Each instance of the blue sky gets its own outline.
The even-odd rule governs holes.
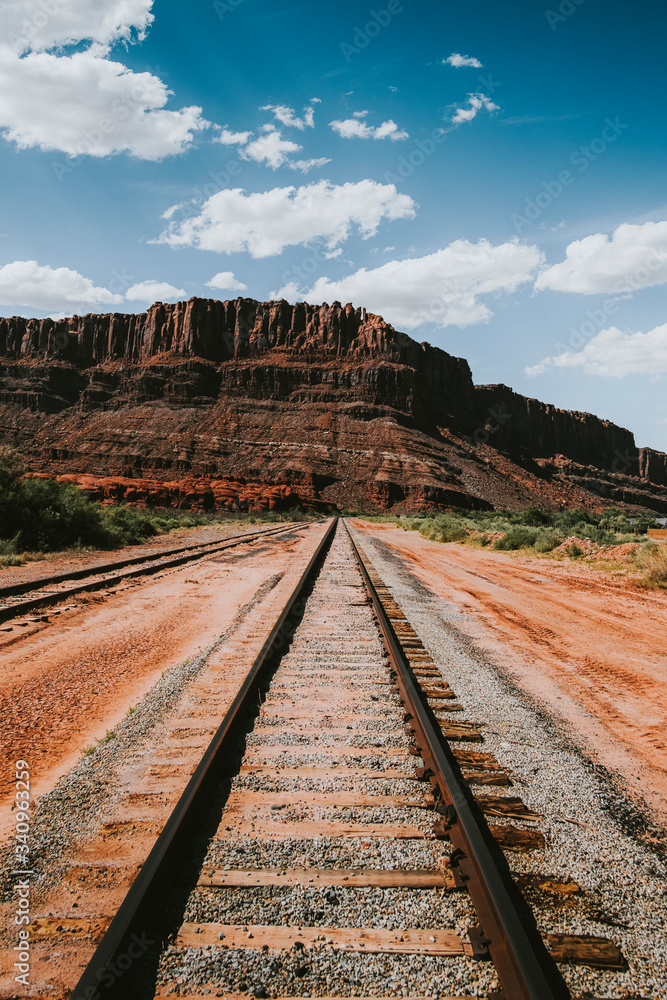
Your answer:
[[[550,7],[533,1],[428,4],[422,0],[381,0],[376,4],[259,0],[106,0],[0,0],[4,32],[0,42],[0,313],[40,316],[92,311],[142,311],[153,301],[202,296],[351,301],[381,314],[398,328],[468,359],[478,383],[499,382],[561,407],[589,411],[633,429],[640,444],[667,449],[667,413],[662,380],[667,372],[667,174],[665,161],[664,44],[667,12],[652,0],[561,0]]]

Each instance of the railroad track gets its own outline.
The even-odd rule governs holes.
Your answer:
[[[481,748],[483,728],[463,717],[462,707],[380,578],[355,545],[343,521],[333,521],[326,531],[116,915],[91,914],[85,919],[58,918],[58,931],[102,936],[71,997],[80,1000],[252,995],[256,997],[409,995],[451,997],[457,994],[538,1000],[572,997],[559,968],[564,961],[606,969],[623,968],[623,959],[613,940],[557,934],[541,935],[520,889],[532,876],[513,879],[507,859],[545,847],[537,816],[513,793],[511,775]],[[540,874],[543,891],[568,894],[572,884]],[[135,808],[137,825],[146,813],[140,796]]]
[[[131,557],[96,566],[43,577],[37,580],[0,587],[0,623],[71,599],[84,592],[104,589],[130,579],[145,575],[150,575],[194,561],[204,556],[216,553],[264,537],[272,536],[293,530],[307,522],[296,522],[242,534],[231,539],[176,547],[163,552]]]

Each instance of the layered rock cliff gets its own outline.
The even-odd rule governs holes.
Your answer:
[[[503,385],[474,387],[467,363],[427,344],[419,344],[374,315],[351,306],[265,303],[242,298],[230,301],[194,299],[172,305],[156,304],[143,315],[91,315],[60,320],[0,319],[0,438],[23,451],[35,472],[173,480],[181,476],[239,478],[290,486],[309,498],[351,506],[405,509],[433,506],[600,506],[609,501],[667,511],[667,456],[645,449],[638,453],[631,432],[589,414],[564,411],[517,394]]]

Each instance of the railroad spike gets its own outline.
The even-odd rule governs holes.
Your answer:
[[[431,768],[425,766],[416,768],[415,773],[418,780],[429,780],[434,773]]]
[[[471,943],[473,951],[473,958],[479,961],[489,961],[491,957],[488,947],[491,943],[484,933],[481,927],[476,926],[468,928],[467,933]]]

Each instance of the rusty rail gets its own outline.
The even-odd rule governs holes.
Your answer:
[[[483,936],[482,943],[487,945],[507,1000],[567,1000],[571,995],[555,963],[549,954],[536,928],[528,928],[517,907],[510,884],[494,859],[494,851],[485,821],[478,817],[459,778],[445,739],[427,706],[424,697],[352,536],[345,523],[365,585],[373,606],[408,720],[426,767],[432,772],[431,782],[442,797],[445,826],[455,850],[457,866],[465,881],[479,920]]]
[[[128,1000],[135,997],[153,996],[143,968],[140,942],[149,938],[151,945],[159,944],[163,934],[164,907],[168,904],[172,888],[173,872],[178,873],[191,850],[192,838],[197,835],[197,818],[207,806],[224,769],[225,760],[233,753],[235,743],[250,714],[256,713],[265,681],[275,657],[289,643],[295,627],[289,619],[300,616],[305,605],[303,596],[331,543],[338,521],[334,517],[244,680],[236,696],[131,887],[70,996],[71,1000]],[[134,955],[133,946],[141,951],[139,957],[129,963],[132,968],[130,976],[123,975],[126,964],[114,965],[119,957]]]
[[[141,555],[101,565],[59,574],[20,584],[9,585],[0,589],[0,600],[32,591],[36,592],[69,580],[84,579],[83,583],[54,592],[26,598],[0,608],[0,623],[38,608],[59,603],[85,591],[99,590],[128,579],[147,574],[152,574],[214,554],[247,542],[271,536],[300,527],[309,522],[296,522],[262,531],[250,532],[228,539],[185,546],[150,555]]]

